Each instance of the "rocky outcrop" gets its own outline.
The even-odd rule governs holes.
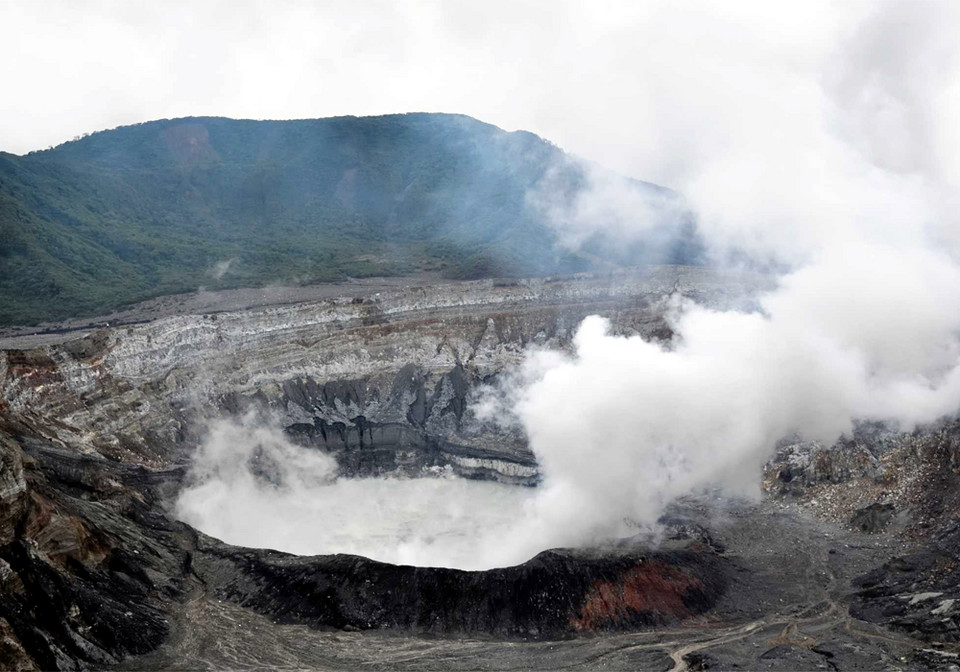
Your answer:
[[[895,558],[855,580],[851,614],[862,620],[884,624],[905,632],[918,639],[929,641],[960,642],[960,521],[955,521],[934,538],[930,546],[918,552]]]
[[[882,531],[887,528],[893,519],[896,512],[895,508],[892,504],[886,503],[874,503],[857,510],[850,519],[850,525],[866,533],[877,533]]]
[[[945,419],[938,423],[906,432],[874,423],[858,425],[850,437],[845,436],[832,446],[800,441],[783,441],[765,468],[765,486],[768,492],[799,500],[823,517],[838,521],[845,520],[858,529],[865,523],[869,531],[897,519],[915,533],[928,534],[960,514],[960,472],[954,467],[960,438],[960,420]]]
[[[19,526],[25,514],[27,506],[27,487],[23,472],[22,455],[18,445],[10,437],[0,434],[0,547],[14,540],[16,530]]]
[[[706,551],[652,552],[637,549],[603,553],[547,551],[519,566],[477,572],[389,565],[356,556],[338,555],[310,559],[268,551],[234,549],[202,538],[193,564],[219,597],[234,601],[281,622],[351,629],[397,628],[415,632],[487,634],[528,639],[554,639],[585,631],[618,630],[675,623],[710,609],[725,591],[730,566],[718,557]]]
[[[891,531],[912,542],[914,550],[897,556],[853,580],[850,613],[858,619],[891,627],[919,640],[929,642],[960,642],[960,493],[960,476],[954,466],[960,439],[960,421],[954,419],[910,432],[901,432],[874,424],[865,424],[833,446],[786,442],[767,466],[767,486],[772,493],[798,500],[820,517],[836,520],[865,535]]]
[[[803,489],[822,484],[840,484],[856,479],[882,480],[886,469],[880,458],[903,442],[905,435],[881,425],[863,424],[857,426],[851,437],[843,437],[835,444],[828,446],[798,439],[782,441],[777,447],[775,456],[767,465],[766,472],[770,482],[769,486],[780,494],[801,494]]]
[[[0,431],[0,453],[5,464],[27,464],[19,479],[21,510],[20,522],[2,527],[5,543],[0,544],[0,665],[5,669],[76,669],[82,666],[106,667],[128,656],[152,650],[169,635],[168,604],[183,595],[184,567],[187,556],[178,537],[183,528],[159,515],[155,475],[138,480],[136,473],[101,459],[65,453],[52,447],[41,455],[35,438],[34,450],[25,452],[19,442]]]

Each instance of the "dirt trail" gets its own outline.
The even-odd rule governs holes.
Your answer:
[[[718,636],[705,640],[682,646],[670,652],[670,657],[674,661],[674,665],[669,672],[679,672],[690,669],[684,657],[693,652],[746,638],[766,624],[764,618],[742,626],[731,629]]]

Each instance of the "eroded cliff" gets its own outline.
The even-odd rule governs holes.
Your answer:
[[[55,345],[6,351],[0,365],[0,389],[5,423],[62,447],[158,469],[182,462],[196,438],[194,432],[203,416],[223,411],[237,414],[253,407],[268,409],[285,428],[305,441],[337,452],[362,451],[349,457],[357,471],[401,468],[404,449],[416,446],[464,471],[497,472],[510,479],[533,479],[533,461],[520,436],[479,421],[465,402],[472,389],[518,363],[526,347],[565,348],[581,318],[594,313],[610,318],[617,332],[669,339],[670,331],[664,320],[665,297],[675,291],[709,303],[730,302],[761,282],[755,277],[721,275],[698,268],[661,267],[645,274],[551,280],[488,281],[399,288],[368,296],[346,296],[316,302],[262,307],[252,310],[173,316],[145,323],[87,333]]]

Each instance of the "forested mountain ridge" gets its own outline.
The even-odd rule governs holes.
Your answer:
[[[430,269],[454,277],[565,273],[639,261],[695,262],[699,251],[689,219],[668,224],[670,229],[628,249],[595,235],[573,251],[561,245],[545,211],[530,204],[528,194],[548,181],[560,200],[571,200],[588,187],[585,164],[530,132],[508,132],[462,115],[407,114],[294,121],[250,121],[221,118],[189,118],[155,121],[101,132],[23,157],[0,152],[0,324],[22,324],[105,311],[149,297],[207,288],[309,283],[373,275],[398,275]],[[658,194],[670,193],[652,185],[625,179],[632,188]]]

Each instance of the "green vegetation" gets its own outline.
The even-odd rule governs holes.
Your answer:
[[[364,118],[351,117],[298,121],[243,121],[215,118],[163,120],[97,133],[49,150],[22,156],[0,153],[0,325],[23,324],[103,312],[150,297],[187,291],[280,283],[315,283],[345,278],[435,270],[456,278],[580,271],[593,267],[596,253],[566,253],[555,245],[555,235],[542,214],[527,205],[525,194],[542,180],[551,166],[565,165],[562,181],[573,194],[582,180],[582,171],[556,147],[528,132],[508,133],[462,115],[411,114]]]

